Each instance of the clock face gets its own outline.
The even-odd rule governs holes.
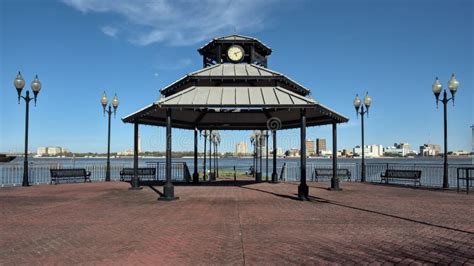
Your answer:
[[[237,45],[232,45],[227,51],[227,55],[230,60],[236,62],[241,61],[244,55],[244,50],[241,46]]]

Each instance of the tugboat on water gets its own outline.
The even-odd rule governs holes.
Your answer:
[[[0,163],[6,162],[10,162],[16,158],[16,156],[8,156],[4,154],[0,154]]]

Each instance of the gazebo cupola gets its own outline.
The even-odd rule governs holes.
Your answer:
[[[217,64],[226,63],[243,63],[259,65],[263,67],[267,67],[267,56],[271,54],[272,50],[267,46],[255,38],[239,35],[232,35],[216,38],[215,38],[205,45],[197,50],[203,57],[203,68]]]

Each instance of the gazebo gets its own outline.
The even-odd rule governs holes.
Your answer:
[[[310,91],[300,84],[282,74],[267,68],[267,59],[273,50],[255,38],[238,35],[232,35],[213,39],[197,51],[203,56],[203,69],[190,73],[161,90],[161,98],[141,109],[123,118],[123,122],[134,124],[134,165],[135,173],[132,179],[132,188],[138,188],[138,128],[139,124],[166,127],[166,182],[161,200],[175,200],[173,185],[171,181],[171,147],[172,127],[177,128],[194,130],[194,164],[193,183],[199,183],[199,178],[197,158],[198,154],[198,130],[271,130],[273,142],[273,161],[272,182],[277,182],[276,157],[276,135],[278,130],[300,128],[301,150],[301,173],[298,197],[303,200],[308,199],[308,187],[306,183],[306,127],[332,124],[333,134],[333,176],[330,189],[339,190],[339,181],[337,175],[337,124],[347,122],[348,118],[328,108],[309,96]]]

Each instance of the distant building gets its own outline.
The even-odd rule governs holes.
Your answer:
[[[67,150],[61,147],[55,146],[51,147],[38,147],[37,150],[37,156],[57,156],[62,155],[62,154],[67,152]]]
[[[310,140],[306,140],[306,151],[309,156],[311,156],[315,155],[316,142],[314,140],[308,139]]]
[[[140,130],[138,133],[138,153],[141,153],[142,152],[141,139]]]
[[[469,155],[469,152],[468,151],[458,150],[460,151],[456,151],[452,152],[452,155],[457,156],[465,156]]]
[[[134,155],[134,151],[131,149],[130,149],[120,152],[117,153],[118,156],[132,156]]]
[[[286,151],[286,155],[289,157],[296,157],[300,156],[300,150],[295,148],[292,148]]]
[[[240,142],[236,144],[235,153],[236,156],[240,156],[245,155],[248,153],[247,145],[248,144],[244,142]]]
[[[277,156],[281,156],[279,157],[284,156],[284,153],[282,148],[278,147],[277,150]]]
[[[47,147],[38,147],[37,150],[37,155],[40,156],[44,156],[48,155]]]
[[[326,151],[326,139],[322,139],[318,138],[316,140],[316,154],[318,155],[322,155],[323,151]]]
[[[385,150],[383,146],[381,145],[373,144],[371,145],[364,145],[364,155],[367,157],[382,157],[384,154]],[[353,150],[353,155],[356,156],[360,156],[362,155],[362,151],[361,146],[357,145]]]
[[[434,144],[425,144],[422,146],[420,146],[420,156],[438,156],[440,152],[440,145]]]
[[[406,156],[412,153],[411,149],[411,145],[407,143],[394,143],[394,145],[393,146],[389,146],[384,149],[384,155],[389,156]]]

